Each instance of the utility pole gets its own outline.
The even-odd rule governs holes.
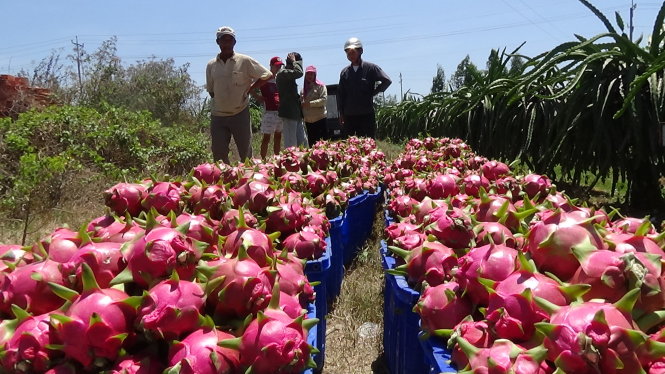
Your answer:
[[[82,96],[82,83],[81,62],[81,49],[84,45],[78,43],[78,36],[76,36],[76,42],[72,41],[71,41],[74,45],[76,50],[77,58],[76,56],[78,75],[79,87],[80,95]]]
[[[401,71],[399,75],[400,91],[400,103],[403,99],[403,92],[402,79],[402,75]]]
[[[630,17],[629,36],[631,42],[633,38],[633,32],[634,28],[633,23],[634,10],[636,9],[637,5],[638,4],[634,4],[634,0],[631,0]]]

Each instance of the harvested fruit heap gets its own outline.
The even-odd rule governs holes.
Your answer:
[[[342,214],[349,199],[365,190],[374,191],[379,187],[378,170],[385,169],[384,157],[372,140],[352,138],[344,143],[321,142],[304,152],[290,148],[266,162],[256,160],[235,166],[204,164],[195,168],[186,180],[144,180],[138,183],[119,183],[103,193],[110,213],[94,220],[75,232],[63,226],[30,247],[0,245],[3,263],[0,273],[0,364],[2,372],[59,373],[138,373],[221,373],[298,373],[314,365],[312,358],[318,351],[308,344],[308,330],[318,323],[306,312],[315,300],[314,286],[304,274],[304,263],[315,260],[330,250],[326,244],[331,219]]]
[[[478,156],[459,139],[427,138],[408,142],[404,152],[386,169],[384,181],[388,192],[386,242],[399,265],[388,272],[405,276],[411,288],[420,291],[420,299],[413,308],[420,316],[422,330],[433,339],[445,340],[452,351],[452,362],[457,369],[477,373],[661,373],[665,365],[665,295],[663,291],[665,276],[662,270],[664,234],[658,233],[648,219],[623,217],[616,211],[609,213],[578,205],[554,187],[546,176],[531,174],[518,177],[505,164]]]

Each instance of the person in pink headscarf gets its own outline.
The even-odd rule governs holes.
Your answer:
[[[302,110],[308,138],[308,142],[310,146],[315,144],[319,140],[325,138],[327,132],[326,123],[327,111],[326,113],[327,90],[326,86],[316,78],[317,72],[315,66],[309,66],[305,69],[304,84],[301,96],[302,104]]]

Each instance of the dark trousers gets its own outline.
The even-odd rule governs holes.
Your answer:
[[[346,137],[352,136],[363,137],[375,138],[376,132],[376,125],[375,116],[374,112],[369,114],[357,115],[346,115],[344,118],[344,132]]]
[[[225,164],[230,164],[229,159],[229,149],[231,138],[233,138],[237,146],[241,163],[247,158],[252,158],[252,150],[251,141],[252,135],[249,110],[248,107],[238,114],[231,116],[211,116],[211,123],[210,127],[211,137],[211,145],[214,161],[222,160]]]
[[[314,145],[318,140],[325,139],[327,135],[326,118],[322,119],[312,123],[305,122],[307,132],[308,142],[310,147]]]

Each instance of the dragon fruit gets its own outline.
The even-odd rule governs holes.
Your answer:
[[[282,238],[284,238],[300,229],[304,223],[305,217],[305,208],[297,201],[293,201],[286,203],[280,203],[276,206],[272,206],[267,208],[268,215],[266,221],[266,232],[273,232],[280,231]]]
[[[250,180],[245,183],[231,190],[231,196],[234,207],[238,208],[246,203],[249,210],[254,213],[263,213],[275,197],[275,192],[272,186],[267,182],[259,180]]]
[[[304,230],[290,235],[283,241],[283,248],[289,252],[296,253],[299,258],[306,259],[317,259],[323,256],[326,250],[327,246],[325,239],[315,232]]]
[[[177,271],[180,279],[191,279],[194,274],[195,267],[203,252],[203,248],[193,243],[192,239],[187,237],[181,232],[175,229],[164,227],[155,227],[133,243],[125,255],[127,263],[127,268],[114,279],[113,284],[132,280],[144,288],[153,285],[161,280],[169,277],[173,271]]]
[[[14,304],[34,315],[44,314],[52,311],[63,305],[64,301],[56,294],[52,290],[48,283],[64,284],[65,280],[61,272],[59,263],[48,259],[18,267],[13,271],[6,275],[0,288],[0,310],[7,315],[12,315],[11,305]]]
[[[458,208],[452,208],[445,215],[441,215],[438,219],[425,228],[425,233],[429,235],[433,235],[440,241],[447,246],[455,250],[458,250],[469,247],[472,243],[473,235],[471,219],[465,212]]]
[[[161,374],[164,370],[164,365],[158,357],[153,354],[144,354],[142,355],[134,355],[126,356],[118,360],[118,362],[109,370],[104,372],[104,374]]]
[[[184,334],[192,332],[200,326],[201,312],[205,303],[205,294],[203,288],[197,283],[179,279],[175,278],[163,281],[154,286],[143,296],[142,303],[138,310],[137,319],[142,328],[153,333],[161,338],[170,340],[177,339]]]
[[[558,209],[544,220],[533,224],[527,235],[525,250],[529,253],[540,270],[544,272],[550,272],[565,282],[572,277],[579,266],[578,260],[573,253],[573,249],[582,250],[606,249],[606,247],[597,231],[588,221],[580,221]]]
[[[519,267],[518,254],[517,250],[506,246],[502,244],[492,244],[473,248],[468,253],[458,259],[459,268],[455,275],[455,277],[468,296],[475,304],[482,305],[487,305],[489,301],[489,295],[487,290],[484,285],[479,282],[480,278],[495,281],[501,281],[505,279],[515,271]]]
[[[220,342],[234,338],[231,334],[215,329],[206,328],[194,331],[183,340],[172,345],[169,350],[169,365],[172,365],[163,372],[166,374],[230,374],[237,373],[240,366],[239,361],[239,355],[237,351],[219,346]]]
[[[215,231],[214,227],[216,227],[220,224],[206,215],[194,215],[187,213],[182,213],[176,216],[173,212],[167,217],[162,216],[156,217],[156,221],[160,224],[166,227],[170,227],[176,229],[185,225],[187,228],[185,235],[197,241],[203,242],[212,245],[216,245],[218,242],[218,235]]]
[[[546,176],[532,173],[527,175],[522,178],[522,189],[528,197],[532,199],[536,197],[539,193],[543,199],[544,199],[547,194],[552,186],[550,179]]]
[[[527,350],[508,340],[502,339],[496,340],[490,347],[484,348],[477,348],[463,338],[458,338],[457,343],[462,351],[466,354],[468,365],[463,370],[464,372],[500,374],[551,374],[555,370],[546,363],[547,351],[544,347],[537,347]]]
[[[197,166],[192,169],[192,176],[202,182],[204,182],[209,185],[216,184],[219,180],[221,176],[222,172],[220,168],[216,164],[212,163],[204,163]]]
[[[514,248],[518,248],[518,241],[509,229],[501,223],[495,222],[479,222],[473,229],[475,235],[476,245],[482,246],[493,243],[500,244],[504,244],[509,247]]]
[[[101,287],[105,288],[109,287],[112,280],[127,266],[121,250],[122,244],[114,242],[91,242],[81,246],[68,262],[62,264],[61,270],[64,276],[68,277],[68,283],[75,285],[75,288],[80,290],[82,286],[82,264],[87,262]]]
[[[453,250],[438,242],[432,241],[425,241],[419,246],[409,251],[404,250],[393,246],[389,247],[390,250],[404,259],[405,264],[393,270],[388,271],[399,274],[406,273],[407,281],[418,290],[423,281],[432,286],[436,286],[442,283],[451,277],[453,267],[457,266],[457,258]]]
[[[240,355],[241,366],[249,368],[247,372],[259,374],[300,373],[307,367],[316,367],[310,356],[312,349],[307,342],[308,330],[317,323],[318,319],[303,319],[303,315],[294,319],[278,308],[268,308],[263,312],[259,312],[257,317],[248,324],[240,338],[226,340],[219,343],[224,347],[237,349]]]
[[[13,311],[17,318],[5,323],[11,323],[13,330],[10,337],[4,345],[0,352],[2,367],[13,372],[44,372],[50,366],[52,359],[57,357],[56,351],[47,348],[52,342],[50,336],[50,314],[44,314],[36,316],[31,316],[19,308],[14,306]]]
[[[223,204],[227,201],[228,193],[223,186],[217,185],[210,185],[202,188],[190,197],[189,203],[194,213],[198,215],[207,212],[211,218],[216,220],[220,219],[223,213]]]
[[[467,298],[460,297],[462,291],[456,282],[452,281],[435,286],[425,288],[420,297],[413,310],[420,315],[422,331],[431,334],[440,329],[452,329],[467,316],[472,313],[472,308]]]
[[[220,252],[228,257],[232,257],[237,255],[242,248],[254,261],[261,266],[266,266],[275,258],[274,242],[280,233],[274,233],[267,235],[262,231],[258,229],[252,228],[245,224],[243,210],[241,208],[238,216],[239,220],[238,227],[226,237]]]
[[[141,202],[141,206],[147,211],[153,208],[159,213],[165,215],[172,211],[179,213],[182,208],[181,196],[184,191],[184,187],[180,183],[168,182],[157,182],[151,187],[150,187],[146,196]]]
[[[143,209],[141,203],[143,199],[147,196],[147,189],[143,184],[129,183],[119,183],[104,192],[105,203],[112,211],[121,216],[124,216],[127,212],[132,216],[137,216]]]
[[[217,227],[217,234],[221,236],[227,236],[233,232],[237,230],[241,221],[239,216],[240,212],[238,209],[233,209],[233,208],[225,211]],[[250,211],[246,210],[242,210],[244,224],[252,228],[258,228],[258,220]]]
[[[440,336],[448,340],[448,347],[451,351],[451,361],[455,363],[457,367],[462,368],[466,367],[469,363],[468,358],[457,343],[458,338],[463,338],[476,348],[486,348],[491,346],[496,339],[486,320],[473,321],[472,316],[467,316],[452,329],[443,329],[435,331],[435,335]]]
[[[136,222],[129,217],[128,219],[122,218],[112,215],[106,215],[92,220],[87,226],[87,231],[92,238],[95,238],[101,241],[108,241],[120,243],[131,241],[138,235],[144,232],[144,229],[137,225]]]
[[[572,304],[557,308],[550,304],[541,301],[541,305],[549,307],[553,311],[549,323],[542,322],[535,325],[544,335],[543,343],[547,350],[548,359],[556,363],[561,370],[567,373],[638,373],[642,368],[636,353],[646,340],[646,335],[636,330],[635,324],[629,315],[640,291],[636,289],[629,292],[614,305],[600,301],[590,301]]]
[[[313,287],[304,273],[304,264],[305,260],[295,257],[295,255],[287,252],[279,255],[276,262],[277,278],[280,289],[283,292],[293,296],[298,295],[301,306],[305,306],[315,300],[314,288]]]
[[[82,239],[78,233],[66,228],[58,228],[52,233],[34,245],[32,251],[35,253],[47,253],[49,258],[54,261],[63,263],[68,261],[82,243]]]
[[[268,267],[262,267],[249,257],[244,249],[241,249],[237,257],[228,259],[220,263],[214,263],[207,271],[208,282],[205,288],[207,296],[207,305],[213,310],[215,315],[225,318],[244,318],[248,315],[263,309],[268,305],[272,296],[272,276]]]
[[[504,163],[495,160],[491,160],[484,163],[481,167],[482,175],[488,179],[488,180],[493,181],[501,177],[508,175],[510,172],[510,168]]]
[[[448,197],[453,196],[459,193],[459,188],[457,184],[459,178],[451,174],[437,174],[429,180],[428,190],[428,196],[434,199],[443,199]]]
[[[487,190],[489,187],[489,180],[483,176],[476,174],[470,174],[463,178],[461,183],[463,187],[463,192],[470,196],[479,197],[481,189]]]
[[[73,359],[89,369],[104,365],[109,361],[114,361],[125,344],[133,339],[132,325],[135,317],[137,300],[131,299],[125,292],[112,288],[101,289],[96,282],[89,265],[83,264],[84,272],[83,276],[84,290],[82,294],[55,284],[51,284],[55,292],[72,304],[65,309],[65,315],[51,314],[51,323],[56,339],[61,342],[58,348],[68,357]]]

